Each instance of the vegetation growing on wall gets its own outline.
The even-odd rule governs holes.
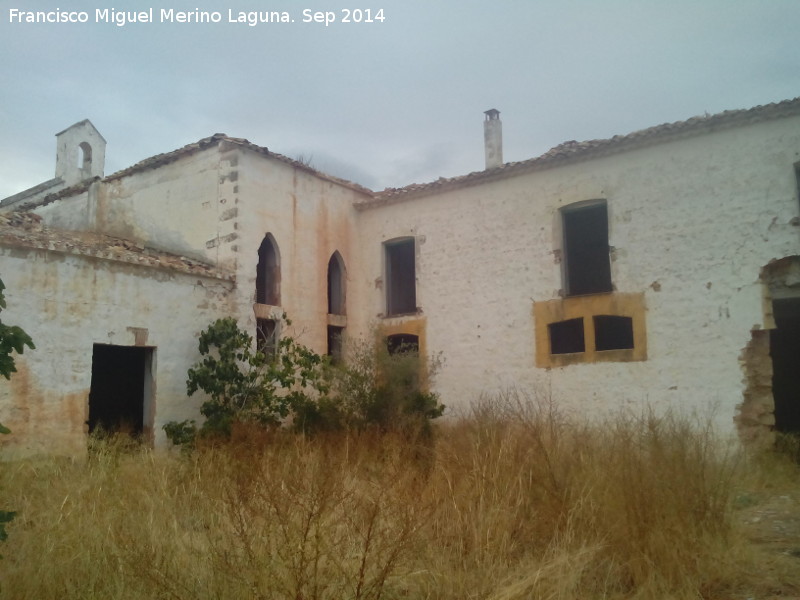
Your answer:
[[[327,357],[322,357],[288,335],[281,336],[274,353],[257,350],[252,337],[240,329],[232,317],[213,322],[199,337],[199,349],[202,359],[188,370],[187,390],[190,395],[202,390],[207,396],[199,411],[206,419],[198,429],[194,421],[170,422],[164,428],[169,440],[178,445],[193,444],[197,435],[229,437],[235,425],[254,425],[270,429],[289,423],[293,431],[310,433],[377,427],[383,431],[402,430],[413,434],[429,431],[429,420],[441,416],[444,409],[435,393],[429,390],[428,382],[438,365],[438,359],[425,361],[415,352],[401,352],[390,356],[385,346],[355,345],[346,364],[333,365]]]

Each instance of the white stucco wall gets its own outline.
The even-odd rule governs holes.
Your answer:
[[[363,199],[364,195],[351,188],[320,178],[305,170],[282,161],[243,150],[239,158],[238,190],[235,200],[238,209],[236,250],[239,314],[252,316],[248,326],[255,328],[253,308],[259,247],[267,234],[271,233],[279,249],[281,268],[281,308],[293,322],[290,333],[300,342],[323,354],[327,351],[327,267],[332,254],[338,250],[343,259],[347,274],[346,305],[349,333],[354,333],[357,324],[350,320],[363,311],[362,300],[353,290],[352,274],[358,271],[354,201]]]
[[[188,368],[198,360],[197,336],[212,320],[232,314],[231,282],[58,252],[0,247],[0,261],[8,310],[2,312],[3,322],[21,326],[32,338],[37,347],[16,358],[18,372],[0,386],[0,421],[13,431],[0,441],[4,458],[11,453],[28,454],[40,451],[74,453],[85,452],[93,344],[135,345],[135,334],[129,328],[147,329],[147,338],[142,345],[154,348],[155,402],[154,434],[157,445],[164,441],[163,424],[169,421],[196,418],[202,400],[199,396],[187,397],[185,380]]]
[[[560,408],[594,414],[629,406],[672,406],[706,415],[712,410],[720,427],[732,431],[736,405],[742,401],[742,374],[737,356],[749,340],[751,328],[764,327],[759,269],[773,259],[800,253],[797,190],[793,166],[800,158],[800,118],[791,118],[708,134],[362,211],[358,224],[365,271],[359,279],[371,313],[383,313],[384,295],[372,282],[383,275],[381,243],[396,236],[417,236],[418,304],[425,315],[428,352],[442,352],[446,362],[436,385],[448,406],[463,406],[483,391],[515,387],[553,399]],[[558,298],[563,285],[557,250],[561,250],[560,208],[575,202],[600,198],[607,199],[613,282],[616,292],[645,292],[648,357],[644,362],[583,364],[547,369],[535,367],[533,302]]]

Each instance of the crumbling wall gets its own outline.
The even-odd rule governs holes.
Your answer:
[[[753,330],[751,339],[742,351],[739,358],[744,375],[743,383],[744,387],[742,403],[737,406],[737,413],[734,419],[742,442],[749,446],[764,448],[774,443],[774,401],[772,393],[772,363],[770,355],[769,330]]]

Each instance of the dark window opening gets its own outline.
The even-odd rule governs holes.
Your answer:
[[[775,429],[781,432],[792,433],[800,433],[800,298],[773,300],[773,312],[777,328],[770,331],[770,354],[772,359],[773,373],[772,384],[775,407]]]
[[[387,337],[387,348],[390,355],[393,355],[412,352],[417,354],[419,351],[419,338],[417,335],[409,334],[395,334]]]
[[[395,315],[413,313],[417,311],[416,300],[415,247],[413,237],[402,240],[385,244],[386,266],[387,315]]]
[[[331,357],[332,364],[338,364],[342,361],[343,353],[343,341],[344,327],[328,326],[327,331],[327,355]]]
[[[795,174],[797,193],[798,202],[800,205],[800,163],[796,163],[795,166]]]
[[[277,246],[272,237],[269,233],[264,239],[261,244],[258,251],[258,261],[256,279],[256,302],[258,303],[276,306],[280,306],[280,264]]]
[[[599,351],[607,350],[630,349],[634,348],[633,329],[633,321],[631,317],[604,315],[593,316],[595,335],[595,349]]]
[[[564,250],[565,259],[566,293],[570,296],[608,292],[612,291],[608,237],[608,222],[607,207],[604,202],[576,208],[563,210]]]
[[[108,433],[125,433],[139,437],[145,430],[145,410],[151,405],[152,367],[153,349],[134,346],[118,346],[102,344],[93,344],[91,384],[89,396],[89,417],[88,421],[89,433],[101,432]]]
[[[328,314],[345,315],[345,271],[343,261],[339,253],[335,252],[331,257],[328,264],[328,273],[327,277],[328,293]]]
[[[576,318],[549,324],[548,326],[550,341],[551,354],[560,354],[579,353],[585,351],[584,328],[582,318]]]
[[[277,321],[273,319],[256,318],[256,349],[267,356],[272,356],[276,354],[278,344],[277,341]]]

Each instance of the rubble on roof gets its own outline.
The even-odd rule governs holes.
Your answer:
[[[0,215],[0,246],[16,248],[34,249],[87,256],[146,267],[170,270],[229,281],[235,280],[233,273],[210,264],[147,247],[141,243],[92,232],[78,232],[51,229],[43,226],[39,215],[29,212],[16,211]]]

